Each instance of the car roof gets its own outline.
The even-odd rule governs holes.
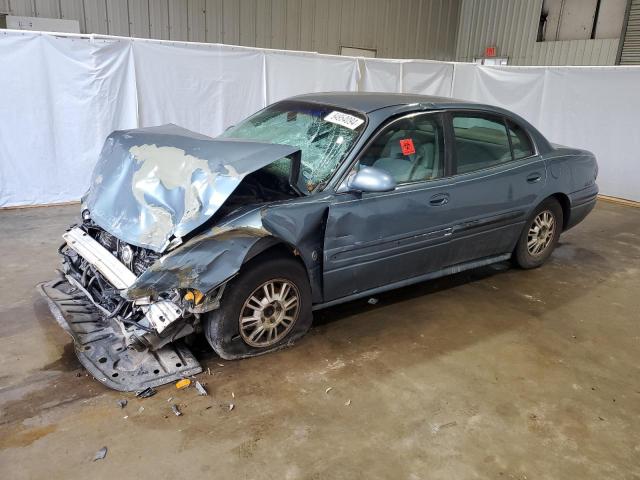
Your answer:
[[[353,92],[352,92],[327,92],[323,93],[313,93],[300,95],[286,99],[289,100],[307,101],[331,105],[342,108],[367,113],[383,108],[402,105],[423,104],[430,104],[435,108],[441,108],[454,105],[458,107],[469,106],[485,106],[480,104],[452,98],[425,95],[398,93]]]
[[[405,93],[350,92],[326,92],[305,94],[288,98],[287,100],[312,102],[360,112],[366,114],[383,109],[389,109],[383,117],[413,110],[411,106],[420,104],[419,110],[458,109],[473,110],[501,115],[505,116],[525,127],[534,138],[540,153],[545,153],[552,148],[547,140],[536,128],[523,118],[513,112],[500,107],[453,98]]]

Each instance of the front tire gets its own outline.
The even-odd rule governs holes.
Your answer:
[[[239,275],[226,286],[221,302],[220,308],[208,313],[204,323],[205,336],[214,350],[223,358],[229,360],[255,356],[290,346],[307,332],[312,322],[310,285],[303,265],[294,258],[278,255],[267,254],[256,257],[244,266]]]
[[[549,198],[544,201],[536,208],[526,224],[519,239],[513,254],[514,263],[521,268],[526,269],[537,268],[546,262],[552,253],[558,241],[563,225],[563,211],[558,201],[553,198]]]

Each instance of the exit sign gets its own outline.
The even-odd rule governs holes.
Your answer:
[[[496,47],[486,47],[485,50],[485,56],[488,57],[496,57]]]

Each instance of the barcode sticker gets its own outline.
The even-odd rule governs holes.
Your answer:
[[[332,111],[331,113],[324,117],[324,120],[332,123],[340,125],[353,130],[360,126],[360,125],[364,123],[364,119],[345,113],[337,111]]]

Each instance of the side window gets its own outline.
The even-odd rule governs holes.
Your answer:
[[[504,121],[501,117],[479,116],[472,114],[453,114],[453,120],[454,140],[458,174],[472,172],[511,161],[512,158],[507,130]]]
[[[528,135],[523,128],[510,121],[507,122],[509,129],[509,134],[513,151],[514,160],[525,158],[534,155],[534,148]]]
[[[435,179],[443,176],[444,170],[444,141],[442,124],[439,117],[431,114],[424,114],[401,119],[394,122],[383,130],[365,152],[359,162],[359,166],[372,166],[386,171],[392,175],[398,184]]]

